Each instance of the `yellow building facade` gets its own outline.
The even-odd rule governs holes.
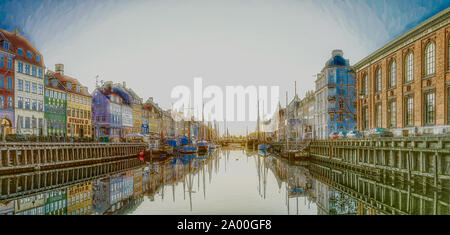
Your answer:
[[[60,82],[64,87],[67,92],[66,114],[67,136],[70,137],[85,137],[92,138],[91,117],[91,96],[88,91],[87,87],[82,85],[77,79],[64,75],[64,65],[60,64],[55,65],[55,70],[54,75]]]

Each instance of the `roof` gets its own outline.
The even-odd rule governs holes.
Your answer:
[[[70,90],[67,86],[67,82],[71,83],[73,85],[78,85],[81,87],[80,88],[84,87],[78,80],[69,76],[58,73],[48,70],[47,73],[48,76],[52,76],[56,78],[64,87],[66,90],[66,91],[77,94],[87,96],[91,96],[91,94],[89,94],[87,90],[85,92],[83,89],[80,89],[80,93],[76,91],[76,86],[71,86],[71,88]]]
[[[357,70],[363,67],[368,63],[373,60],[379,57],[385,53],[398,47],[402,47],[404,43],[408,43],[407,41],[414,37],[419,35],[430,29],[432,27],[438,25],[439,28],[444,26],[446,24],[442,24],[442,22],[449,22],[450,14],[450,6],[444,10],[433,16],[399,36],[390,42],[356,63],[353,67]]]
[[[21,35],[9,32],[3,29],[0,29],[0,41],[4,40],[4,37],[11,44],[10,46],[10,50],[15,56],[15,58],[26,62],[35,65],[42,67],[45,67],[43,57],[41,54],[28,39]],[[27,51],[33,52],[33,56],[31,60],[27,56]],[[23,49],[23,55],[21,56],[18,55],[17,50],[19,48]],[[35,59],[36,54],[40,56],[40,60],[38,63]]]

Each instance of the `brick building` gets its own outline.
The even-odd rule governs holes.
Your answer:
[[[411,135],[415,133],[422,134],[439,134],[450,130],[450,95],[450,59],[449,55],[450,39],[450,8],[437,14],[403,34],[371,54],[354,65],[357,76],[358,110],[358,129],[363,130],[374,128],[390,128],[395,135]]]

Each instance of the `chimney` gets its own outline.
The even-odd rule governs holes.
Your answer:
[[[14,29],[13,34],[17,36],[18,34],[19,36],[19,31],[16,27],[16,29]]]
[[[64,64],[56,64],[55,67],[55,72],[59,74],[64,75]]]
[[[126,83],[127,82],[123,81],[123,88],[126,88]]]
[[[110,81],[106,82],[104,84],[107,90],[111,90],[112,88],[112,82]]]

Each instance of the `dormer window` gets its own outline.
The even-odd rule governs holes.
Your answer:
[[[27,55],[28,59],[32,59],[32,54],[29,50],[27,53]]]
[[[23,56],[23,50],[20,48],[18,48],[18,54],[19,56]]]
[[[53,79],[52,82],[53,87],[57,87],[57,80],[55,79]]]
[[[8,42],[4,42],[4,48],[7,50],[9,50],[9,43]]]
[[[79,92],[80,92],[80,86],[78,85],[76,85],[76,91]]]
[[[67,87],[70,91],[72,88],[71,87],[71,83],[69,82],[67,82]]]
[[[40,57],[37,53],[35,56],[36,61],[39,62],[40,62]]]

